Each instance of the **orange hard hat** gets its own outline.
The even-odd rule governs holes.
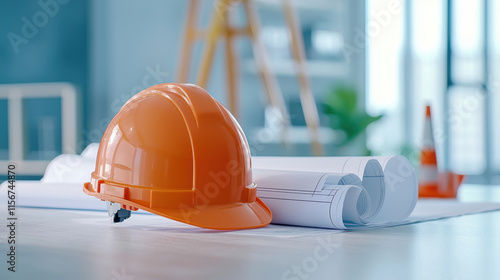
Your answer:
[[[140,209],[178,221],[205,228],[226,230],[262,227],[270,223],[272,216],[271,211],[256,195],[256,185],[252,182],[251,160],[249,148],[244,134],[237,122],[229,112],[203,89],[193,84],[160,84],[142,91],[128,100],[112,120],[105,131],[100,144],[95,170],[91,176],[91,180],[83,186],[85,193],[118,205],[127,210],[135,210]]]

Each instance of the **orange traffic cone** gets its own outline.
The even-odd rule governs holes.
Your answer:
[[[439,191],[438,176],[438,171],[437,160],[434,141],[433,131],[430,106],[426,106],[426,115],[424,127],[424,140],[423,147],[421,153],[421,164],[419,172],[419,193],[436,193]]]
[[[421,156],[421,165],[419,175],[419,197],[450,198],[456,197],[458,188],[463,180],[465,175],[456,174],[452,172],[448,171],[440,173],[438,171],[438,167],[433,132],[430,106],[426,106],[426,116],[424,128],[424,141]]]

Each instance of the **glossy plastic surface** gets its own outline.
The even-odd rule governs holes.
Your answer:
[[[216,229],[234,229],[253,228],[268,225],[271,220],[271,213],[268,207],[256,197],[256,187],[252,181],[250,152],[246,139],[239,125],[229,112],[203,89],[195,85],[187,84],[160,84],[140,92],[129,100],[111,121],[102,138],[97,158],[96,168],[91,177],[91,181],[85,185],[84,192],[102,199],[120,203],[127,209],[141,209],[176,220],[202,227]]]

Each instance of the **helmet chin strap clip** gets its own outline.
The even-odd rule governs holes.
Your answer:
[[[109,201],[106,201],[107,211],[108,209],[108,214],[111,219],[111,222],[116,223],[122,222],[127,219],[131,216],[131,211],[122,208],[121,204]]]

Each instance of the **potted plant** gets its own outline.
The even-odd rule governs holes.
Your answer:
[[[338,138],[335,142],[339,154],[346,154],[371,155],[371,151],[367,148],[365,139],[362,137],[363,133],[369,125],[381,119],[382,115],[373,116],[369,115],[366,111],[358,106],[358,95],[355,89],[345,86],[340,86],[332,89],[327,95],[322,105],[323,113],[328,117],[329,123],[329,127],[333,129],[337,132]]]

